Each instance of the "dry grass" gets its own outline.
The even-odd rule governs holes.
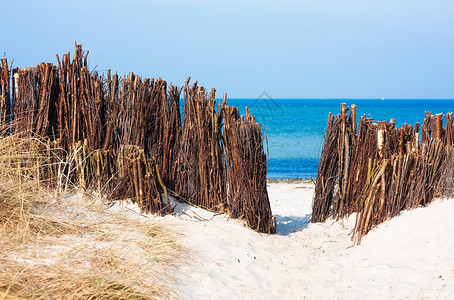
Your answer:
[[[68,229],[65,223],[43,214],[49,204],[48,200],[51,195],[43,188],[39,178],[39,169],[38,165],[42,162],[45,155],[40,147],[35,146],[41,143],[38,139],[22,138],[16,135],[8,135],[0,138],[0,228],[3,237],[7,236],[9,240],[13,238],[16,242],[24,242],[28,239],[35,239],[37,235],[57,234],[60,230],[67,233]]]
[[[109,235],[105,235],[107,227],[101,228],[99,232],[92,232],[90,237],[82,236],[78,237],[70,236],[56,240],[54,245],[39,246],[32,250],[33,246],[23,250],[19,253],[14,253],[15,259],[11,257],[0,260],[0,300],[2,294],[12,298],[55,299],[140,299],[171,298],[178,296],[178,291],[173,291],[175,284],[173,280],[167,272],[170,267],[178,262],[176,251],[178,247],[168,233],[164,233],[160,226],[154,225],[148,230],[156,232],[154,237],[144,235],[141,241],[136,240],[141,236],[141,232],[136,232],[131,236],[126,236],[111,231]]]
[[[0,299],[135,299],[174,298],[179,296],[175,281],[168,272],[184,261],[180,254],[185,252],[177,242],[176,234],[142,216],[138,219],[126,215],[120,211],[108,211],[106,205],[100,198],[92,198],[79,195],[57,197],[47,188],[48,184],[40,181],[40,167],[50,155],[48,147],[41,147],[38,139],[25,139],[18,136],[2,136],[0,141]],[[30,143],[35,143],[37,147],[30,147]]]

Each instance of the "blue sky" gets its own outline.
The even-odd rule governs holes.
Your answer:
[[[14,57],[14,65],[24,67],[44,61],[56,63],[55,55],[73,51],[75,40],[89,51],[90,68],[117,70],[122,75],[131,71],[145,77],[160,77],[180,86],[188,76],[209,88],[216,86],[218,93],[228,92],[229,98],[256,98],[264,91],[274,98],[454,98],[454,0],[439,0],[423,1],[377,0],[257,1],[212,1],[202,0],[158,1],[137,0],[57,1],[50,0],[32,1],[13,0],[2,4],[0,47],[10,61]]]

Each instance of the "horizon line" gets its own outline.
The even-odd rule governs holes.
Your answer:
[[[256,99],[260,99],[267,100],[265,99],[280,100],[347,100],[345,101],[352,100],[384,100],[382,101],[389,100],[419,100],[417,101],[426,100],[454,100],[454,96],[453,98],[393,98],[389,97],[387,98],[383,97],[377,98],[368,98],[352,97],[348,97],[326,98],[322,97],[306,98],[284,97],[269,98],[251,97],[241,97],[243,98],[233,97],[231,98],[227,97],[227,99],[234,100]]]

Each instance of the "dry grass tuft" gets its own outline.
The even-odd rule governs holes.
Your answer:
[[[40,142],[36,139],[25,139],[21,138],[17,135],[8,135],[0,137],[0,228],[3,237],[14,238],[17,242],[22,242],[26,239],[33,239],[36,235],[43,234],[57,233],[60,229],[60,225],[57,221],[42,214],[47,203],[42,200],[51,196],[42,187],[39,177],[39,171],[37,166],[43,159],[43,152],[37,147],[29,146]]]
[[[157,295],[161,294],[161,290],[157,284],[153,284],[145,290],[143,288],[144,283],[141,283],[142,291],[135,287],[131,286],[129,280],[123,280],[126,278],[116,278],[115,273],[111,272],[78,273],[70,270],[61,268],[57,266],[28,266],[26,267],[21,264],[11,264],[6,266],[1,266],[6,269],[0,273],[0,295],[7,299],[29,298],[36,299],[154,299],[153,295]]]
[[[135,219],[118,211],[109,211],[102,200],[75,195],[66,197],[56,197],[54,191],[48,188],[49,183],[40,181],[40,166],[48,160],[51,149],[39,146],[40,140],[10,135],[0,136],[0,299],[137,299],[174,298],[179,296],[176,281],[169,275],[170,271],[184,261],[180,254],[185,252],[177,242],[176,234],[153,222],[149,218]],[[36,143],[37,147],[30,147],[30,143]]]
[[[54,192],[46,188],[49,184],[49,179],[44,180],[40,179],[46,176],[42,172],[51,169],[51,161],[57,160],[53,150],[41,140],[37,138],[23,138],[21,134],[15,135],[0,135],[0,229],[2,233],[0,240],[7,239],[10,246],[14,240],[17,244],[32,240],[41,235],[58,235],[86,231],[87,228],[78,224],[70,224],[67,220],[54,215],[51,211],[50,207],[55,205],[58,200]],[[60,162],[63,166],[66,162]]]

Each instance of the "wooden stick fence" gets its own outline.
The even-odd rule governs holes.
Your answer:
[[[395,128],[395,121],[377,122],[364,116],[360,118],[358,126],[356,126],[356,106],[352,105],[348,116],[346,104],[341,104],[341,114],[335,117],[329,113],[326,135],[319,166],[313,205],[312,222],[323,222],[329,217],[342,218],[354,212],[358,213],[353,237],[359,245],[363,235],[382,222],[397,215],[404,209],[410,209],[430,203],[437,196],[449,197],[454,195],[454,166],[452,121],[452,113],[446,114],[446,129],[443,128],[443,115],[439,114],[434,117],[430,112],[426,112],[426,117],[423,123],[421,141],[419,133],[419,122],[413,126],[406,124],[400,128]]]
[[[266,190],[266,161],[260,127],[247,111],[245,121],[237,115],[229,114],[228,129],[223,131],[226,103],[226,94],[221,104],[215,101],[215,88],[209,93],[196,82],[190,86],[189,78],[184,87],[184,112],[180,111],[180,89],[174,86],[168,87],[165,80],[142,78],[132,73],[122,79],[108,71],[106,78],[88,70],[87,57],[89,52],[84,52],[81,45],[76,44],[72,61],[69,53],[57,58],[57,66],[47,63],[24,69],[17,68],[10,72],[6,59],[2,59],[0,69],[0,118],[3,125],[12,122],[11,131],[30,137],[46,138],[44,145],[54,153],[39,176],[51,185],[56,186],[54,178],[58,178],[61,187],[62,178],[80,188],[102,192],[114,199],[128,198],[137,203],[143,212],[161,214],[172,213],[169,196],[173,196],[182,201],[212,210],[230,213],[232,217],[244,219],[249,227],[261,232],[274,233],[275,227]],[[61,161],[69,161],[70,165],[62,166]],[[9,101],[12,89],[12,107]],[[12,74],[12,87],[9,81]]]
[[[256,123],[254,118],[247,109],[244,117],[240,117],[237,107],[230,107],[226,106],[224,111],[225,121],[224,135],[225,149],[227,154],[228,170],[229,193],[230,213],[233,217],[246,219],[248,226],[262,232],[271,233],[276,233],[276,225],[275,220],[272,215],[266,186],[267,166],[266,156],[263,147],[263,139],[261,134],[260,123]]]
[[[178,153],[178,167],[179,171],[177,183],[177,191],[179,195],[191,202],[199,206],[218,211],[225,211],[227,207],[225,163],[224,151],[221,142],[222,111],[224,106],[219,104],[216,111],[215,90],[214,88],[208,96],[203,87],[199,87],[196,82],[190,88],[187,81],[184,88],[185,94],[184,116],[183,121],[183,128],[180,146]]]

